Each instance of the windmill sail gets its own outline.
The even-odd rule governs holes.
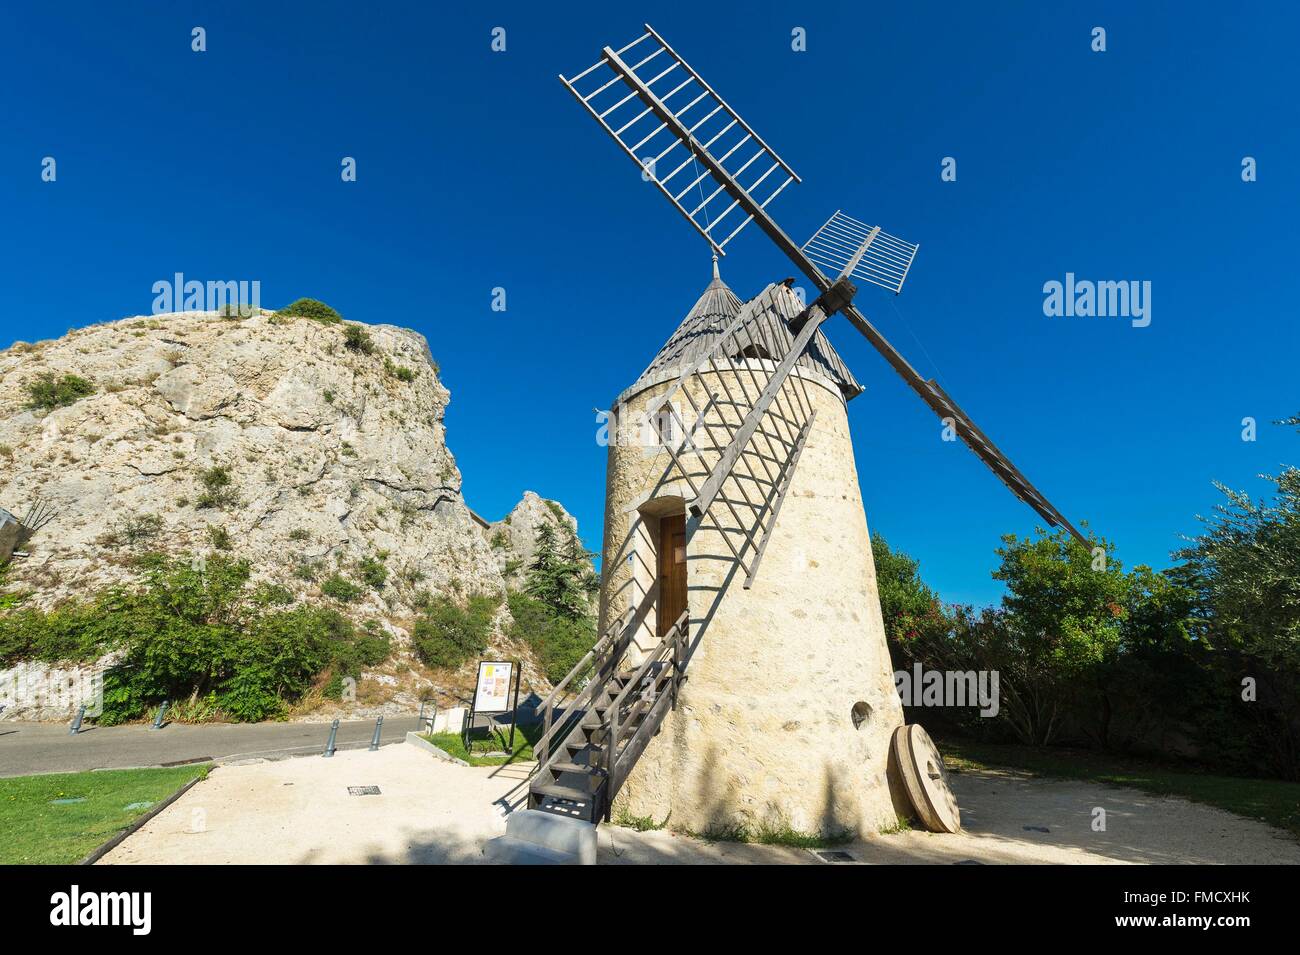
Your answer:
[[[605,47],[598,62],[563,83],[718,253],[752,220],[824,296],[832,295],[833,285],[841,289],[823,311],[828,315],[840,310],[943,421],[951,424],[957,434],[1011,491],[1053,527],[1063,526],[1085,546],[1090,543],[1023,475],[935,382],[924,379],[851,302],[853,287],[844,282],[857,278],[900,292],[918,247],[837,212],[803,247],[796,244],[767,212],[767,205],[798,176],[647,23],[644,35],[618,50]],[[823,265],[840,271],[836,282],[822,271]],[[730,219],[739,223],[726,235],[722,223]]]
[[[617,51],[605,46],[599,61],[572,77],[559,79],[673,205],[709,243],[716,253],[725,255],[725,248],[754,217],[749,205],[764,207],[799,177],[724,100],[647,23],[644,34]],[[710,163],[700,163],[707,154]]]
[[[883,232],[877,227],[869,226],[837,210],[803,247],[804,252],[816,265],[855,280],[871,282],[898,294],[901,290],[919,246]]]

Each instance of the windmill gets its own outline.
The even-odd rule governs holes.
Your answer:
[[[714,278],[664,348],[614,404],[608,464],[601,641],[545,704],[538,773],[530,785],[529,808],[594,822],[609,817],[614,796],[625,790],[630,810],[698,830],[776,821],[802,829],[862,829],[893,821],[903,785],[887,772],[891,740],[903,722],[891,670],[844,404],[863,391],[823,331],[828,319],[840,313],[1011,491],[1049,523],[1084,539],[935,381],[923,378],[854,305],[858,282],[900,293],[919,247],[838,210],[801,246],[779,226],[767,208],[799,176],[650,25],[641,36],[619,49],[604,47],[598,62],[561,82],[713,250]],[[806,305],[785,279],[744,302],[721,281],[716,260],[752,221],[816,288],[816,300]],[[590,669],[592,679],[559,711],[557,705]]]

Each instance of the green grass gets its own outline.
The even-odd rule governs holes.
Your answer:
[[[495,766],[520,761],[528,761],[534,759],[532,746],[540,737],[542,729],[541,724],[517,727],[514,736],[514,751],[508,753],[509,728],[489,734],[483,729],[476,730],[470,741],[470,750],[466,750],[460,734],[450,733],[427,734],[422,737],[453,756],[475,766]],[[498,753],[504,755],[485,755],[489,753]]]
[[[708,842],[735,842],[809,849],[828,848],[852,842],[854,837],[851,832],[829,833],[806,832],[796,829],[786,821],[776,820],[752,825],[736,822],[699,832],[680,830],[682,834],[702,839]]]
[[[882,827],[878,831],[880,835],[895,835],[911,831],[911,825],[910,820],[902,816],[897,816],[894,824]]]
[[[944,738],[938,745],[949,768],[957,771],[1002,768],[1025,771],[1040,775],[1097,782],[1135,788],[1152,794],[1175,796],[1210,805],[1244,817],[1266,822],[1300,837],[1300,783],[1275,780],[1211,775],[1134,758],[1060,747],[1040,748],[1006,744],[988,744]]]
[[[207,775],[208,766],[191,766],[178,768],[119,770],[28,776],[0,779],[0,831],[6,835],[0,841],[0,864],[73,864],[129,826],[137,818],[192,779]],[[57,805],[51,800],[82,797],[86,801]],[[151,804],[130,810],[127,806],[141,803]]]
[[[615,825],[639,832],[654,831],[659,831],[667,828],[671,816],[671,812],[661,821],[656,821],[652,815],[639,816],[630,813],[625,806],[619,806],[615,812],[613,821]]]

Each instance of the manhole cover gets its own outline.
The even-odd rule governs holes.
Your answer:
[[[850,853],[842,850],[823,850],[819,851],[815,851],[815,855],[819,857],[822,861],[830,863],[850,863],[858,861]]]
[[[151,801],[144,801],[140,802],[135,802],[128,804],[124,807],[124,811],[128,811],[145,810],[151,808],[155,803]]]
[[[348,786],[348,793],[353,796],[380,795],[381,793],[379,787],[374,785],[369,785],[365,786]]]
[[[67,798],[57,798],[50,801],[50,804],[55,805],[64,805],[82,803],[86,802],[86,797],[69,797]]]
[[[1022,827],[1025,831],[1029,831],[1045,833],[1050,833],[1050,828],[1042,826],[1027,825]]]

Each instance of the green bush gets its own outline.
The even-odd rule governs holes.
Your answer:
[[[427,665],[433,667],[456,667],[482,653],[486,648],[492,621],[500,602],[494,597],[476,596],[471,597],[465,609],[443,596],[430,599],[422,615],[412,628],[412,641],[418,657]]]
[[[21,604],[25,596],[22,592],[5,591],[3,588],[7,585],[9,564],[0,564],[0,613],[4,613]],[[3,618],[0,618],[0,641],[3,637],[4,629]],[[0,661],[3,661],[3,645],[0,643]]]
[[[195,501],[196,508],[223,508],[237,503],[237,495],[232,476],[226,467],[214,466],[200,473],[200,482],[204,489]]]
[[[76,401],[95,392],[94,385],[88,380],[75,374],[67,373],[59,377],[52,372],[44,372],[25,386],[30,398],[26,406],[30,409],[49,410],[70,405]]]
[[[110,546],[134,546],[140,543],[153,540],[162,530],[163,520],[159,515],[149,513],[123,515],[113,526],[111,530],[101,537],[100,543]]]
[[[76,663],[92,661],[100,655],[100,648],[110,649],[122,635],[116,631],[117,619],[111,614],[116,608],[116,595],[105,595],[93,602],[83,604],[71,603],[47,612],[29,608],[13,609],[0,616],[0,667],[8,667],[22,661],[36,661],[53,664],[63,662]]]
[[[391,653],[391,640],[375,621],[367,621],[360,630],[352,633],[350,640],[338,640],[334,663],[334,673],[341,676],[359,677],[363,667],[377,666],[387,660]]]
[[[342,316],[333,308],[318,300],[309,298],[299,298],[277,312],[277,316],[306,318],[328,324],[337,324],[343,321]]]
[[[592,647],[596,641],[594,621],[590,617],[573,618],[558,614],[541,601],[521,593],[511,593],[508,598],[509,608],[514,621],[509,631],[510,637],[529,646],[549,681],[554,684],[563,679]]]
[[[31,659],[47,662],[89,662],[112,650],[122,650],[121,660],[105,674],[103,723],[109,725],[143,717],[165,699],[178,703],[178,711],[246,722],[279,717],[327,670],[355,676],[363,665],[374,666],[388,657],[389,639],[375,628],[359,630],[335,610],[307,605],[289,606],[293,595],[275,585],[249,586],[249,563],[218,555],[198,569],[187,560],[170,560],[154,555],[140,560],[141,582],[136,588],[110,588],[90,602],[69,604],[48,612],[22,608],[0,616],[0,666]]]
[[[914,716],[931,726],[988,741],[1014,740],[1038,748],[1062,742],[1196,764],[1201,771],[1300,779],[1300,541],[1300,470],[1291,467],[1270,479],[1276,494],[1263,499],[1221,487],[1226,499],[1205,522],[1204,531],[1172,556],[1183,562],[1161,572],[1142,565],[1125,569],[1110,544],[1098,539],[1085,546],[1063,531],[1003,539],[993,577],[1007,586],[1000,607],[942,606],[918,575],[916,562],[873,539],[879,591],[895,670],[986,671],[998,673],[1000,704],[996,718],[981,718],[974,707],[928,708]],[[1279,423],[1300,427],[1299,417]]]
[[[357,324],[346,324],[344,332],[344,344],[346,348],[366,355],[374,354],[374,345],[365,329]]]
[[[344,603],[351,603],[361,596],[364,589],[336,573],[327,578],[321,585],[321,590],[323,594]]]
[[[22,607],[0,615],[0,667],[30,659],[48,663],[93,661],[111,650],[122,650],[121,660],[105,675],[103,723],[110,725],[145,716],[165,699],[177,703],[177,712],[199,717],[252,721],[279,717],[325,672],[356,677],[363,666],[376,666],[389,656],[390,640],[375,623],[359,629],[332,609],[293,604],[293,594],[277,584],[249,585],[249,564],[218,555],[199,568],[187,561],[149,555],[139,560],[140,586],[109,588],[88,602],[70,602],[48,612]]]
[[[415,371],[408,367],[395,364],[390,359],[385,358],[384,365],[386,373],[405,383],[410,383],[416,376]]]
[[[373,589],[378,590],[382,588],[386,581],[388,572],[382,560],[374,557],[366,557],[359,562],[358,569],[363,581]]]

